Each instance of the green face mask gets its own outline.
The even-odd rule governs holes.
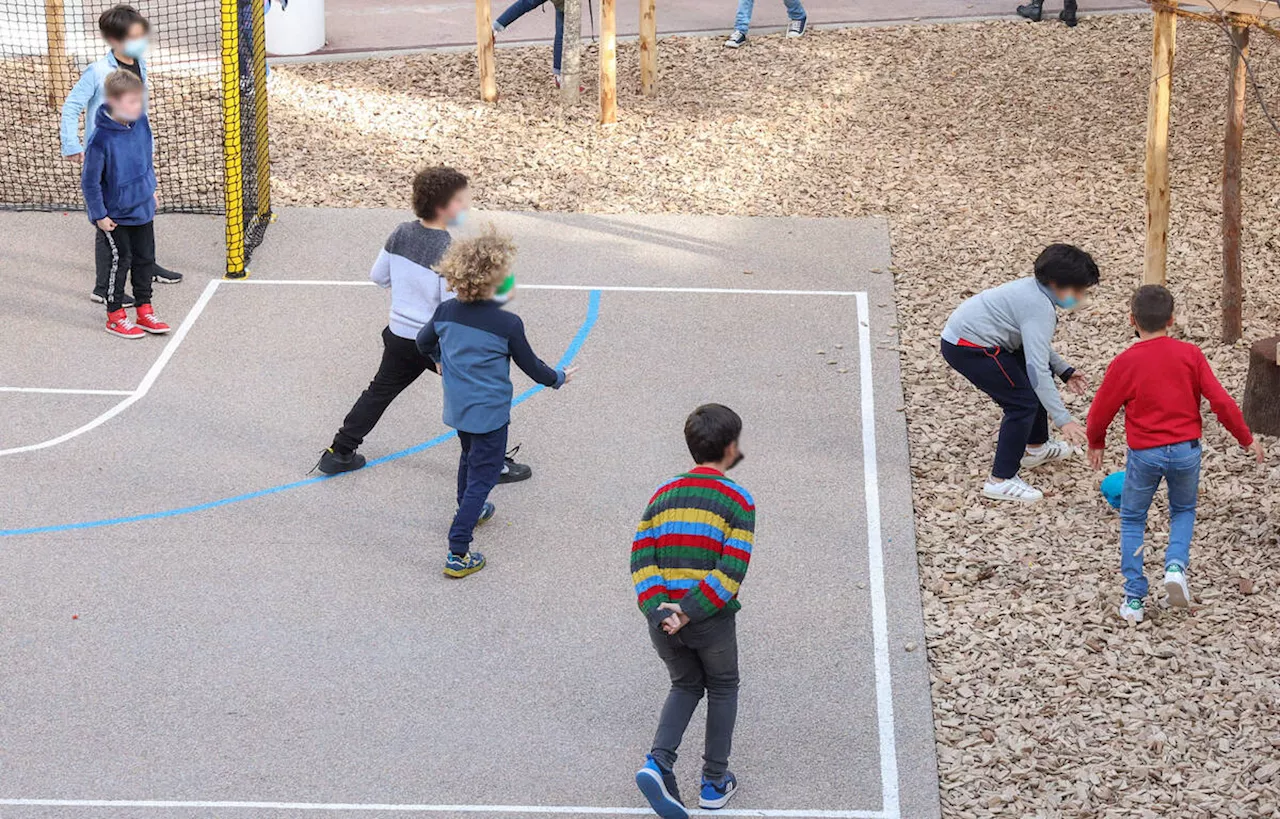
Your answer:
[[[494,296],[494,300],[500,303],[506,303],[512,296],[515,285],[515,279],[514,274],[509,274],[499,286],[496,291]]]

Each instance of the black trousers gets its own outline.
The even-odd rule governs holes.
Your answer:
[[[150,304],[152,297],[152,283],[155,271],[155,251],[154,222],[141,225],[117,225],[114,230],[109,232],[98,229],[95,245],[96,269],[96,291],[104,295],[108,312],[114,312],[120,309],[123,301],[126,279],[131,277],[133,295],[136,305]]]
[[[449,542],[451,554],[464,555],[468,553],[474,530],[489,494],[498,483],[502,473],[508,437],[508,424],[498,429],[487,433],[477,434],[458,430],[461,451],[457,476],[457,499],[458,507],[449,532]]]
[[[384,348],[380,366],[372,381],[356,401],[333,440],[332,447],[337,454],[349,454],[357,449],[396,397],[412,384],[427,370],[434,372],[432,360],[418,352],[415,340],[398,337],[387,327],[382,332]]]
[[[1031,385],[1027,370],[1025,356],[1021,350],[1010,351],[1001,349],[958,346],[943,340],[941,344],[942,355],[950,366],[991,397],[1004,411],[1000,428],[992,472],[993,477],[1004,480],[1016,475],[1027,446],[1035,446],[1046,443],[1049,438],[1048,415]],[[1047,371],[1044,377],[1051,377]]]

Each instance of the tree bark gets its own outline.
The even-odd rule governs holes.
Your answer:
[[[1241,250],[1242,216],[1241,189],[1241,171],[1247,88],[1247,59],[1250,33],[1248,23],[1242,23],[1237,16],[1231,15],[1231,36],[1233,45],[1230,57],[1230,66],[1226,132],[1224,146],[1224,163],[1222,197],[1223,219],[1222,342],[1230,344],[1240,339],[1243,333],[1242,318],[1243,284]]]
[[[579,102],[581,79],[581,34],[582,0],[564,0],[564,26],[562,64],[561,95],[562,107],[566,110]]]
[[[1249,366],[1242,409],[1246,422],[1255,433],[1280,436],[1280,367],[1277,363],[1277,357],[1280,353],[1280,335],[1257,341],[1251,348]]]
[[[1166,280],[1167,248],[1170,197],[1169,182],[1169,135],[1171,78],[1174,60],[1177,16],[1174,11],[1161,8],[1155,11],[1151,85],[1149,89],[1149,104],[1145,172],[1147,199],[1147,228],[1143,283],[1152,284],[1164,284]]]
[[[601,16],[599,82],[600,122],[606,125],[616,123],[617,119],[616,90],[616,5],[615,0],[601,0]]]
[[[496,83],[496,70],[490,0],[476,0],[477,53],[481,99],[486,102],[494,102],[499,98]]]
[[[640,56],[641,89],[644,96],[651,97],[655,95],[658,72],[657,45],[656,0],[640,0],[639,46]]]
[[[50,106],[55,110],[59,110],[74,84],[66,40],[66,20],[63,0],[44,0],[48,70],[49,68],[47,95]]]

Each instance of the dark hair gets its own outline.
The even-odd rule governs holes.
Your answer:
[[[456,194],[468,187],[469,181],[465,175],[455,169],[444,166],[438,166],[423,169],[417,173],[413,181],[412,203],[415,214],[421,219],[431,220],[436,218],[439,210],[446,207]]]
[[[143,82],[138,76],[125,69],[117,69],[108,74],[103,83],[106,99],[115,99],[125,94],[133,92],[140,93],[144,90]]]
[[[1146,332],[1157,332],[1166,328],[1174,312],[1174,298],[1171,292],[1161,285],[1148,284],[1142,286],[1136,290],[1131,300],[1131,312],[1139,329]]]
[[[742,420],[731,408],[718,404],[705,404],[694,410],[687,418],[684,430],[687,446],[695,462],[700,464],[722,460],[727,447],[739,438],[742,427]]]
[[[128,35],[130,28],[137,23],[141,23],[146,31],[150,30],[149,22],[137,9],[130,5],[121,4],[106,10],[99,17],[98,24],[100,31],[105,38],[112,40],[124,40]]]
[[[1062,287],[1092,287],[1100,281],[1099,269],[1092,256],[1080,248],[1066,244],[1053,244],[1043,250],[1036,260],[1034,270],[1036,280],[1045,285],[1053,284]]]

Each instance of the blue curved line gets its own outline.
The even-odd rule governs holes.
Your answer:
[[[130,516],[74,523],[15,529],[0,530],[0,537],[38,534],[88,529],[187,515],[305,487],[338,477],[334,475],[319,475],[309,478],[203,503],[167,510]],[[556,368],[564,368],[570,365],[582,349],[598,318],[601,291],[594,290],[589,293],[588,309],[583,322],[558,363]],[[417,445],[369,461],[364,470],[434,448],[456,437],[456,432],[449,431]],[[545,389],[542,385],[535,385],[513,399],[512,407],[518,406]]]

